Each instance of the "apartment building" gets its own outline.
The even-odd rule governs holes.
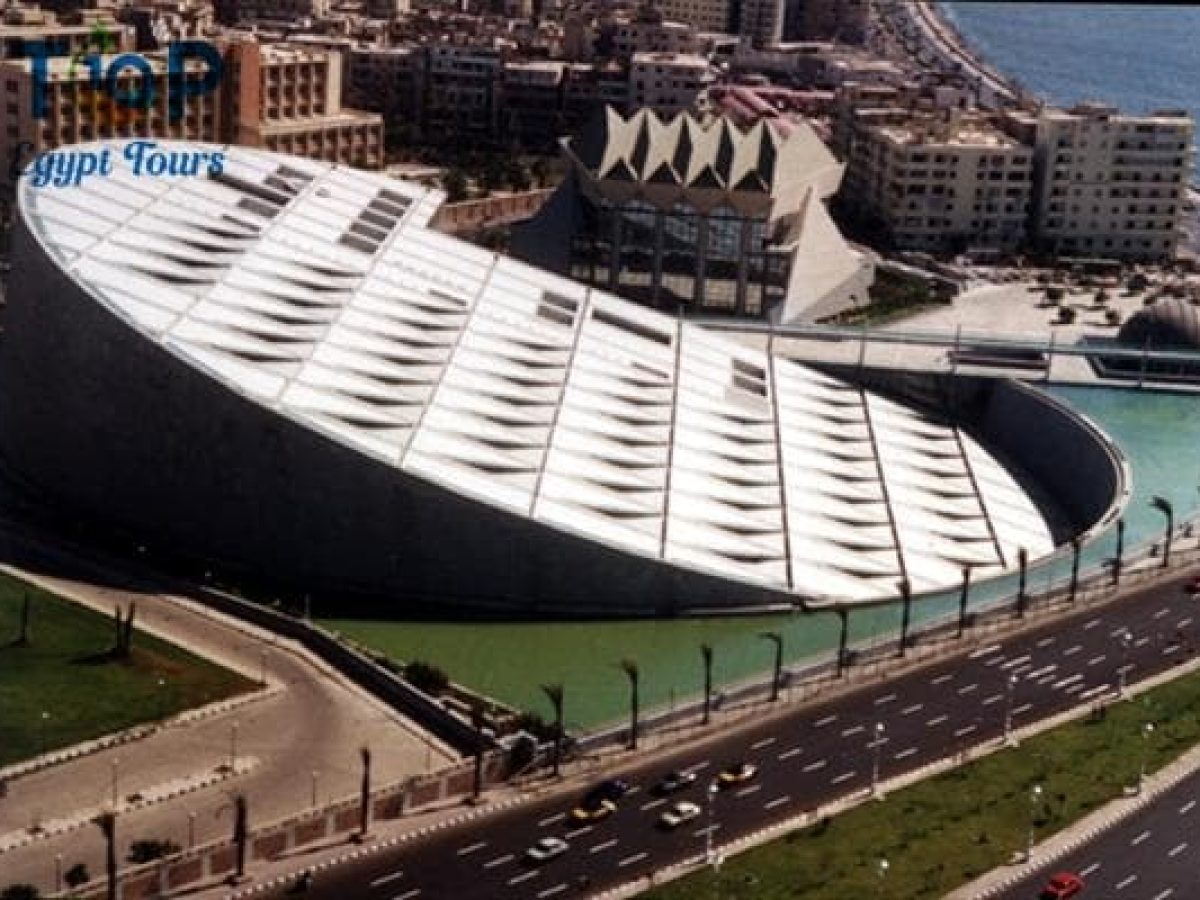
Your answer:
[[[1068,110],[1048,109],[1038,114],[1013,114],[1007,119],[1010,130],[1036,142],[1036,171],[1033,234],[1040,248],[1058,254],[1145,260],[1171,259],[1178,248],[1184,216],[1184,202],[1193,164],[1194,121],[1183,111],[1159,111],[1146,116],[1121,115],[1114,107],[1098,104],[1083,104]]]
[[[323,19],[329,15],[331,7],[331,0],[219,0],[216,5],[218,19],[226,24],[257,21],[294,22],[299,19]]]
[[[742,36],[757,45],[768,45],[776,43],[782,39],[785,14],[785,0],[675,0],[661,0],[656,6],[666,20],[690,24],[699,32],[724,33]]]
[[[687,110],[702,111],[707,105],[707,88],[716,81],[716,72],[706,58],[693,54],[663,53],[637,53],[632,58],[629,75],[630,99],[633,106],[652,109],[661,116],[668,117]]]
[[[888,241],[899,249],[957,253],[968,251],[1014,252],[1025,238],[1032,194],[1033,149],[976,115],[950,112],[917,116],[894,111],[894,121],[862,124],[856,131],[845,179],[843,203],[862,220],[882,229]]]
[[[502,70],[502,58],[499,50],[494,47],[463,44],[440,44],[426,48],[426,71],[424,103],[426,129],[435,134],[494,134],[498,123],[497,96]]]
[[[378,114],[342,107],[342,66],[340,54],[323,50],[238,40],[226,52],[226,74],[223,83],[230,101],[230,139],[235,143],[295,154],[364,168],[379,169],[383,162],[383,122]]]
[[[421,127],[423,116],[423,99],[425,72],[425,50],[412,46],[397,47],[354,47],[348,54],[348,101],[354,106],[379,112],[384,116],[385,128],[396,134],[408,134]]]
[[[700,50],[700,41],[695,27],[691,24],[682,22],[664,21],[660,15],[643,14],[630,21],[619,21],[610,23],[605,32],[614,56],[628,58],[639,52],[662,53],[681,53],[694,54]]]
[[[564,129],[563,100],[564,74],[569,64],[561,61],[533,60],[505,62],[502,70],[500,90],[501,129],[503,135],[528,147],[551,148]]]
[[[107,11],[91,10],[60,17],[48,10],[14,6],[4,10],[0,31],[0,59],[17,59],[29,56],[29,44],[41,44],[49,56],[70,56],[77,53],[100,52],[118,53],[135,49],[135,31],[133,26],[117,22]]]

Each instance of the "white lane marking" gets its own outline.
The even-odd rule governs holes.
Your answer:
[[[969,654],[967,658],[974,660],[991,654],[1001,650],[1001,644],[993,644],[980,649],[976,650]]]
[[[948,720],[948,715],[943,714],[926,721],[926,727],[934,727]]]
[[[1029,672],[1026,676],[1028,680],[1033,680],[1053,672],[1058,668],[1057,664],[1052,663]]]
[[[1154,613],[1152,618],[1159,619],[1163,617],[1168,614],[1169,608],[1164,607]]]
[[[539,827],[546,827],[563,820],[566,816],[566,812],[562,813],[559,813],[539,821],[538,824]]]
[[[958,689],[957,694],[961,696],[974,692],[978,689],[978,683],[973,683]]]
[[[1168,852],[1168,857],[1173,858],[1188,848],[1188,842],[1182,842]]]
[[[1003,695],[1001,694],[995,694],[988,697],[981,701],[981,705],[986,706],[990,705],[1002,699]]]
[[[1004,655],[996,655],[998,656],[993,656],[989,659],[985,661],[984,665],[989,667],[996,666],[1004,661]]]
[[[917,703],[901,710],[901,716],[907,716],[924,709],[924,703]]]
[[[830,724],[837,720],[838,717],[835,713],[824,717],[821,719],[814,722],[814,727],[820,728]]]
[[[735,797],[740,798],[756,793],[762,789],[762,784],[755,784],[737,791],[734,795]]]
[[[393,898],[393,900],[412,900],[421,894],[421,888],[414,888]]]
[[[786,795],[772,799],[764,804],[764,809],[769,810],[789,802],[791,796]]]
[[[1144,646],[1150,642],[1150,638],[1147,636],[1137,639],[1134,643],[1134,647],[1140,647]]]
[[[1184,804],[1178,811],[1180,815],[1185,815],[1191,811],[1196,805],[1197,801],[1193,799]]]
[[[1053,683],[1052,687],[1055,689],[1060,689],[1077,682],[1080,682],[1084,679],[1082,673],[1077,673]]]
[[[1191,625],[1193,621],[1193,617],[1187,617],[1177,622],[1177,628],[1183,629]]]
[[[894,693],[890,693],[877,698],[873,701],[875,705],[883,705],[895,701],[898,696]]]
[[[1101,863],[1097,861],[1090,864],[1086,867],[1080,870],[1080,875],[1086,878],[1101,868]]]
[[[1008,661],[1003,664],[1001,668],[1006,670],[1014,668],[1030,661],[1031,658],[1029,654],[1025,654]]]
[[[1072,685],[1064,689],[1064,693],[1073,695],[1082,691],[1085,685],[1081,682]]]
[[[633,796],[641,791],[641,785],[632,785],[626,792],[625,796]]]
[[[777,755],[777,759],[781,761],[787,760],[803,752],[801,747],[793,747]]]
[[[617,845],[618,839],[614,838],[596,845],[589,849],[589,854],[596,854]]]
[[[1165,647],[1162,652],[1163,655],[1168,655],[1173,653],[1179,650],[1180,646],[1177,644],[1172,644]]]
[[[1138,877],[1136,874],[1132,874],[1115,885],[1117,890],[1122,890],[1135,882]]]
[[[593,825],[586,825],[568,832],[564,835],[570,840],[588,833],[593,830]]]
[[[1102,619],[1096,618],[1091,620],[1084,624],[1082,630],[1090,630],[1094,628],[1100,624],[1101,620]]]
[[[931,680],[931,685],[939,685],[953,679],[953,673],[946,673]]]
[[[806,773],[810,773],[825,767],[828,763],[823,759],[807,765],[801,770]]]
[[[910,747],[895,754],[894,758],[898,760],[906,758],[915,754],[919,751],[917,747]]]
[[[1151,834],[1151,830],[1145,830],[1132,839],[1130,843],[1131,846],[1137,846],[1149,838]]]
[[[1153,900],[1166,900],[1174,894],[1174,887],[1168,887],[1156,894]]]
[[[1026,703],[1021,705],[1014,708],[1013,713],[1015,715],[1020,715],[1032,709],[1032,703]]]
[[[370,887],[375,888],[395,880],[401,878],[403,874],[403,870],[396,870],[396,871],[380,877],[370,882]]]
[[[1077,644],[1063,651],[1063,656],[1066,657],[1074,655],[1082,650],[1082,645]]]
[[[1044,648],[1054,643],[1056,639],[1054,636],[1049,636],[1038,640],[1035,645],[1037,648]]]
[[[704,837],[711,832],[715,832],[720,829],[719,823],[693,831],[693,836],[698,837]]]
[[[640,811],[646,811],[655,808],[664,804],[667,802],[666,798],[661,798],[649,801],[640,807]]]
[[[623,867],[635,864],[647,858],[648,856],[648,852],[643,851],[625,858],[618,862],[618,867]]]
[[[853,727],[846,729],[841,732],[841,738],[849,737],[862,732],[866,729],[864,725],[858,725]]]
[[[1104,683],[1079,694],[1079,699],[1091,699],[1091,698],[1108,692],[1111,686],[1107,683]]]
[[[487,846],[487,842],[481,841],[474,844],[461,848],[456,851],[456,855],[461,857],[466,856],[479,850]]]
[[[567,890],[568,886],[567,883],[563,882],[550,888],[548,888],[538,893],[537,896],[540,900],[550,897]]]
[[[777,739],[776,737],[769,737],[759,740],[751,745],[751,750],[755,750],[755,751],[763,749],[775,743]]]
[[[705,761],[695,764],[682,771],[684,771],[693,774],[706,768],[711,765],[711,760],[705,760]]]
[[[534,877],[538,874],[539,870],[534,869],[514,877],[507,882],[509,886],[519,884]]]
[[[1087,664],[1089,667],[1097,665],[1103,662],[1106,658],[1106,654],[1102,654],[1092,658],[1088,660]]]
[[[846,772],[832,778],[830,784],[835,785],[847,781],[855,776],[856,772],[852,770],[853,771]]]
[[[489,861],[483,865],[483,868],[488,869],[494,868],[504,864],[510,861],[514,858],[514,854],[506,854]]]
[[[965,736],[976,730],[977,725],[971,725],[955,730],[953,734],[955,738],[960,738]]]

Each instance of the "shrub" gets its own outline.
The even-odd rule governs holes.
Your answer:
[[[439,695],[449,687],[450,681],[448,675],[440,668],[424,661],[414,660],[406,665],[404,669],[404,677],[415,688],[431,695]]]
[[[64,880],[70,889],[76,888],[90,881],[91,877],[86,865],[82,863],[77,863],[67,870],[64,876]]]
[[[1070,324],[1074,322],[1076,318],[1076,311],[1070,307],[1063,307],[1059,309],[1058,318],[1058,322],[1061,324]]]
[[[127,858],[128,862],[136,864],[151,862],[176,853],[182,848],[170,840],[144,839],[136,841],[131,844]]]
[[[1121,320],[1120,312],[1114,309],[1108,309],[1105,314],[1105,319],[1108,324],[1112,326],[1116,326],[1120,324]]]
[[[1052,285],[1046,288],[1046,298],[1052,303],[1059,303],[1065,298],[1065,290],[1063,287],[1056,285]]]
[[[41,895],[37,888],[32,885],[26,884],[13,884],[0,893],[0,900],[39,900]]]

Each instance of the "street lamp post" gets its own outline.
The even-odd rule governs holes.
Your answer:
[[[1069,597],[1069,603],[1074,604],[1076,600],[1078,588],[1078,579],[1082,544],[1079,538],[1076,537],[1071,540],[1072,552],[1072,561],[1070,578]]]
[[[901,629],[899,639],[899,650],[898,657],[905,658],[908,641],[908,635],[911,618],[912,596],[911,581],[906,577],[899,580],[898,587],[902,602],[902,612]]]
[[[885,727],[882,722],[876,722],[873,731],[873,740],[872,744],[873,754],[871,789],[871,795],[877,799],[884,799],[880,788],[880,770],[881,752],[884,741]]]
[[[319,770],[313,769],[310,774],[311,792],[310,806],[314,808],[318,805]]]
[[[1032,861],[1035,839],[1037,808],[1042,796],[1043,790],[1041,784],[1035,784],[1032,788],[1030,794],[1030,802],[1031,806],[1029,827],[1026,851],[1026,861]]]
[[[971,570],[969,566],[963,566],[962,571],[962,581],[959,602],[957,638],[961,638],[964,636],[966,623],[971,577]]]
[[[1145,722],[1142,727],[1142,735],[1143,737],[1141,759],[1136,791],[1139,796],[1143,791],[1147,772],[1150,740],[1155,729],[1154,723],[1150,722]]]
[[[40,718],[40,755],[44,755],[47,751],[47,730],[50,714],[48,711],[42,711]]]
[[[1126,692],[1128,664],[1128,654],[1133,640],[1132,635],[1128,629],[1123,629],[1118,638],[1121,649],[1121,664],[1118,673],[1118,697],[1124,697]]]
[[[877,865],[877,869],[879,881],[879,895],[881,898],[885,896],[885,889],[886,877],[890,867],[889,861],[885,858],[879,858]]]
[[[116,810],[118,804],[119,786],[119,758],[113,758],[110,763],[111,767],[111,800],[114,811]]]
[[[703,713],[702,724],[708,725],[711,717],[713,651],[712,644],[702,643],[701,648],[703,667]]]
[[[166,680],[160,677],[157,681],[158,693],[157,691],[158,707],[158,713],[157,718],[161,721],[165,715],[165,704],[166,700],[165,696]]]
[[[1016,601],[1016,612],[1018,618],[1024,618],[1028,601],[1027,588],[1028,551],[1023,547],[1018,549],[1018,560],[1019,572],[1018,591]]]
[[[774,702],[778,700],[782,674],[783,636],[778,632],[761,632],[758,637],[772,642],[775,648],[774,657],[773,674],[769,701]]]
[[[1173,530],[1173,507],[1170,501],[1163,497],[1155,495],[1150,501],[1150,505],[1164,515],[1166,522],[1165,527],[1164,548],[1161,567],[1165,568],[1169,566],[1170,555],[1172,546]]]
[[[1008,746],[1014,746],[1015,742],[1013,738],[1013,718],[1015,691],[1018,684],[1018,677],[1014,674],[1008,677],[1006,684],[1006,703],[1003,736],[1003,745]]]
[[[846,608],[841,608],[837,610],[840,622],[839,637],[836,664],[836,676],[839,678],[843,675],[847,662],[848,629],[849,621],[849,612]]]
[[[1119,584],[1122,571],[1123,561],[1123,550],[1125,525],[1123,517],[1117,520],[1116,542],[1116,546],[1113,564],[1113,574],[1112,581],[1113,585]]]

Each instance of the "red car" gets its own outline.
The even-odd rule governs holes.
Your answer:
[[[1079,875],[1069,872],[1062,872],[1052,876],[1039,896],[1041,900],[1068,900],[1081,894],[1084,888],[1084,882]]]

